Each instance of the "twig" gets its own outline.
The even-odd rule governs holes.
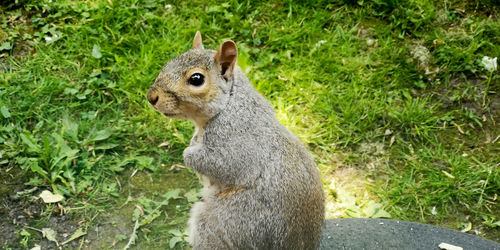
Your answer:
[[[122,205],[117,208],[120,209],[126,205],[127,204],[129,203],[127,202],[133,201],[133,198],[129,195],[127,199]]]
[[[119,188],[120,193],[122,189],[122,188],[121,184],[118,178],[115,176],[115,180],[117,181]]]
[[[29,194],[39,189],[37,188],[39,187],[33,187],[33,188],[26,190],[20,191],[15,194],[19,195],[24,195]]]
[[[127,250],[133,243],[135,240],[136,235],[136,231],[139,226],[139,222],[138,219],[136,219],[134,228],[130,238],[127,244],[123,249],[123,250]]]
[[[490,143],[495,144],[496,142],[500,137],[500,135],[499,135]]]
[[[132,177],[137,173],[138,169],[135,169],[131,175],[130,177]]]
[[[41,233],[43,233],[43,231],[39,229],[28,226],[25,226],[25,228],[26,228],[37,231]]]

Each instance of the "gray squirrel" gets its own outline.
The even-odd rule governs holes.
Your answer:
[[[189,243],[195,249],[317,249],[324,220],[324,195],[319,172],[311,155],[299,140],[293,134],[277,121],[273,108],[267,100],[254,89],[249,81],[237,64],[237,48],[235,43],[231,40],[222,43],[217,51],[204,49],[201,36],[198,30],[194,38],[192,49],[180,55],[166,64],[147,93],[147,99],[155,109],[170,118],[191,120],[195,125],[195,132],[190,143],[183,153],[185,164],[200,174],[203,185],[200,201],[196,202],[190,212],[189,227]]]

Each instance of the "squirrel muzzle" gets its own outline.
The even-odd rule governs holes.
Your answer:
[[[155,109],[167,116],[171,117],[179,115],[178,105],[178,101],[176,95],[167,91],[163,91],[163,90],[153,86],[148,90],[146,95],[149,102]]]
[[[159,97],[158,92],[157,94],[157,89],[154,87],[153,87],[148,90],[146,95],[149,102],[152,106],[154,106],[158,103]]]

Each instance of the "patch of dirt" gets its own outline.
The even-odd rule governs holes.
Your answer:
[[[459,1],[458,3],[454,3],[460,8],[455,8],[455,11],[466,14],[464,13],[480,16],[480,15],[485,16],[487,16],[493,18],[498,18],[500,9],[498,5],[488,4],[487,1],[477,1],[467,0],[465,1]]]
[[[137,206],[137,200],[141,197],[150,197],[154,193],[160,194],[175,188],[190,190],[198,185],[192,173],[186,169],[178,171],[170,171],[165,168],[156,175],[146,172],[138,172],[131,178],[131,171],[117,177],[123,185],[119,197],[108,198],[104,201],[105,205],[98,205],[90,200],[83,203],[83,207],[89,205],[88,209],[73,204],[69,200],[64,209],[54,204],[46,204],[38,197],[43,189],[30,187],[23,185],[31,176],[15,166],[0,166],[0,249],[30,249],[37,245],[44,249],[58,249],[57,244],[43,237],[41,231],[44,227],[56,231],[58,243],[66,242],[80,227],[86,235],[69,242],[62,247],[66,249],[122,249],[129,240],[134,227],[132,215]],[[160,232],[186,224],[185,210],[180,210],[177,205],[187,206],[186,200],[173,201],[168,207],[162,208],[162,217],[139,229],[137,234],[143,235],[160,234],[154,231],[160,227]],[[158,243],[153,239],[147,239],[145,244],[143,239],[136,239],[136,244],[131,246],[131,249],[157,248],[151,244]],[[29,232],[29,236],[21,235],[22,230]],[[69,210],[68,214],[61,214],[61,210]],[[167,212],[171,217],[167,220]],[[160,246],[168,244],[164,242]],[[128,195],[130,200],[126,201]],[[162,241],[166,241],[164,236]]]
[[[479,236],[500,243],[500,230],[499,226],[495,227],[486,226],[483,220],[478,218],[470,218],[470,213],[466,208],[462,209],[458,208],[458,210],[451,218],[455,219],[449,219],[444,221],[440,221],[441,226],[451,229],[456,230],[462,230],[468,227],[468,223],[471,223],[471,228],[466,233]],[[500,206],[495,207],[497,208],[493,208],[492,213],[495,214],[500,214]]]
[[[366,178],[366,171],[350,167],[346,167],[337,169],[327,176],[325,176],[325,182],[329,183],[329,187],[325,189],[326,195],[326,202],[325,206],[327,219],[336,218],[354,217],[356,216],[349,215],[347,210],[361,209],[367,205],[371,201],[377,201],[378,199],[371,193],[367,187],[369,182]],[[359,217],[367,217],[364,213]]]
[[[353,163],[352,153],[337,153],[321,154],[320,158],[324,160],[318,164],[323,178],[325,197],[325,214],[327,219],[353,217],[367,217],[374,216],[370,212],[368,207],[373,206],[382,207],[383,205],[379,203],[379,198],[370,191],[370,187],[375,181],[370,178],[370,170],[375,167],[380,165],[380,161],[384,151],[382,143],[365,143],[357,149],[355,154],[364,155],[368,157],[357,158]]]
[[[61,243],[68,239],[79,227],[78,221],[70,215],[65,215],[61,216],[58,207],[54,205],[47,205],[35,197],[42,191],[36,188],[28,188],[23,184],[22,180],[26,180],[27,175],[20,170],[16,170],[15,167],[0,167],[0,236],[0,245],[5,248],[16,249],[21,249],[32,248],[35,244],[39,245],[42,249],[57,249],[56,244],[42,237],[42,233],[34,229],[50,228],[57,232],[57,240]],[[80,244],[79,240],[74,240],[65,245],[65,248],[76,249]],[[30,236],[22,236],[20,233],[23,229],[29,232]],[[26,246],[22,244],[23,238],[27,238],[26,242]]]
[[[131,220],[133,211],[135,207],[131,206],[127,206],[123,208],[118,208],[115,210],[99,215],[102,218],[106,218],[105,220],[95,223],[97,224],[88,231],[88,238],[83,246],[83,249],[122,249],[128,242],[134,228],[134,224]]]
[[[482,100],[486,86],[485,81],[487,79],[474,78],[464,79],[455,77],[450,80],[448,88],[437,87],[439,93],[432,89],[440,99],[443,104],[443,108],[448,110],[454,108],[462,106],[482,115],[487,113],[487,111],[498,118],[500,114],[500,97],[495,92],[499,92],[493,87],[496,85],[494,79],[490,84],[487,97],[489,105],[485,111],[482,106]],[[453,92],[460,94],[460,98],[453,100]]]
[[[132,233],[134,228],[133,214],[135,209],[138,208],[144,212],[137,200],[143,197],[151,197],[155,193],[160,194],[176,188],[184,189],[184,191],[190,190],[198,185],[194,180],[193,173],[183,167],[176,171],[171,171],[167,168],[163,168],[156,174],[152,174],[148,172],[138,172],[132,177],[131,175],[132,171],[127,171],[118,177],[122,187],[120,197],[113,201],[113,209],[107,209],[99,214],[99,219],[92,222],[92,227],[88,230],[87,239],[81,249],[123,249],[130,239]],[[157,249],[166,247],[165,237],[157,237],[162,230],[166,236],[166,228],[176,227],[179,224],[186,226],[186,218],[184,218],[185,212],[177,211],[176,205],[181,203],[173,201],[168,206],[161,207],[162,215],[145,225],[139,227],[136,232],[137,237],[135,243],[131,245],[129,249]],[[148,237],[152,237],[148,240],[143,240]]]
[[[14,6],[17,8],[1,13],[7,18],[0,20],[0,23],[5,29],[0,28],[0,43],[9,41],[13,49],[0,51],[0,59],[12,56],[18,58],[24,58],[30,55],[36,54],[33,44],[37,42],[33,36],[35,29],[31,21],[31,17],[35,12],[29,12],[23,9],[22,6]],[[11,32],[10,38],[7,31]],[[0,8],[0,13],[2,12]],[[2,64],[1,60],[0,64]]]

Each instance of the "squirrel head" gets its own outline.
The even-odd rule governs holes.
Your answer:
[[[237,58],[237,48],[235,43],[231,40],[223,42],[217,51],[204,49],[200,32],[198,31],[195,36],[193,42],[192,49],[180,55],[167,63],[157,77],[153,85],[151,86],[146,95],[149,102],[156,110],[170,118],[186,119],[191,120],[199,127],[203,127],[209,120],[223,109],[229,98],[232,87]]]

